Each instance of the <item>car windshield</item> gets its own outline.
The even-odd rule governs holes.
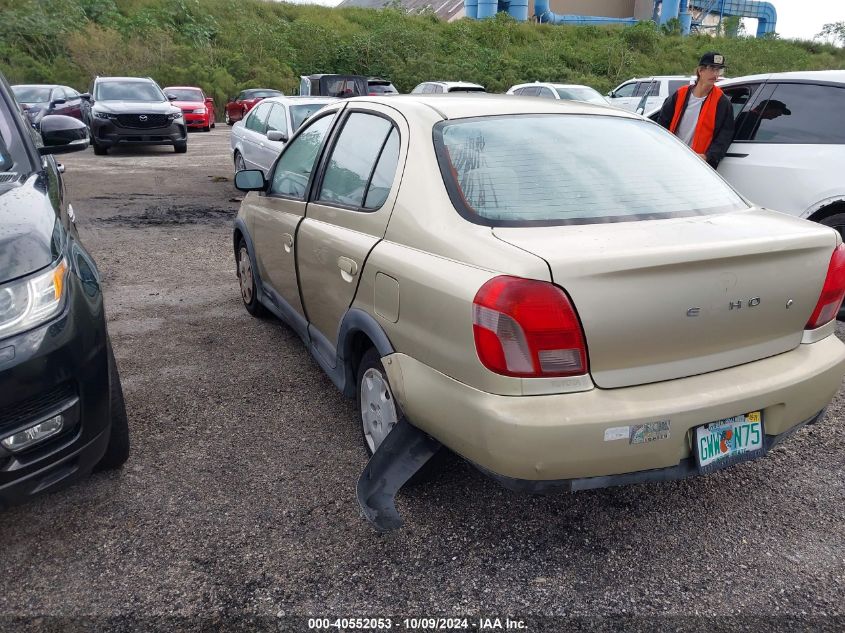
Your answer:
[[[280,91],[272,90],[250,90],[245,93],[244,98],[246,99],[261,98],[265,98],[278,96],[282,96],[282,93]]]
[[[502,226],[580,224],[715,213],[747,208],[746,204],[714,171],[672,135],[650,122],[610,116],[569,115],[506,115],[440,122],[435,128],[435,144],[442,174],[452,201],[464,217],[477,223]]]
[[[96,100],[147,101],[166,101],[165,96],[155,84],[148,82],[102,82],[97,85]]]
[[[203,92],[197,89],[179,88],[166,88],[165,91],[168,95],[173,95],[180,101],[189,101],[204,102]]]
[[[12,88],[16,100],[21,103],[45,103],[49,102],[52,88],[39,86],[16,86]]]
[[[10,175],[19,172],[29,171],[29,163],[28,156],[17,128],[15,127],[13,117],[19,115],[8,109],[4,101],[0,98],[0,174],[5,174],[5,178],[0,178],[0,188],[4,181],[8,179]],[[12,107],[17,107],[14,103]]]
[[[291,106],[290,109],[292,125],[292,131],[296,131],[308,117],[326,105],[325,103],[314,103],[310,104],[307,104]]]
[[[607,105],[607,102],[602,95],[595,90],[588,87],[568,87],[564,88],[555,88],[561,99],[566,99],[604,105]]]

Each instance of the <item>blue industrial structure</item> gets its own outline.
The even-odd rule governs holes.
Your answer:
[[[665,24],[672,19],[679,19],[682,33],[686,34],[706,28],[702,21],[706,15],[718,15],[720,19],[726,16],[736,16],[758,19],[757,37],[775,31],[777,16],[775,8],[770,2],[753,0],[654,0],[654,19],[661,24]],[[492,17],[498,12],[506,12],[519,21],[526,21],[528,17],[528,0],[465,0],[465,16],[472,19],[480,19]],[[535,0],[535,16],[538,22],[556,24],[585,25],[615,24],[634,25],[638,20],[633,17],[627,18],[558,14],[550,11],[549,0]],[[698,18],[694,20],[690,5],[698,12]]]

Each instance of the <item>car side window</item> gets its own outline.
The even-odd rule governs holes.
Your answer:
[[[266,125],[266,131],[279,131],[287,133],[287,118],[284,105],[280,104],[274,104],[267,118]]]
[[[641,97],[648,93],[648,96],[657,96],[659,92],[660,83],[657,79],[653,81],[647,81],[639,82],[637,85],[633,96],[637,97]]]
[[[634,92],[637,86],[637,82],[630,82],[632,83],[625,84],[615,91],[614,96],[617,97],[630,97],[634,96]]]
[[[539,88],[539,96],[541,97],[554,99],[555,97],[554,93],[548,88],[544,87],[540,87],[542,88]]]
[[[527,87],[523,89],[522,96],[537,96],[538,94],[538,90],[540,90],[536,87]]]
[[[686,85],[690,85],[688,80],[669,80],[668,85],[668,95],[674,94],[677,90]]]
[[[748,113],[756,115],[756,120],[752,123],[749,138],[755,142],[770,143],[807,144],[845,144],[845,125],[842,114],[845,110],[845,88],[807,84],[778,84],[770,98],[759,100]]]
[[[318,198],[320,202],[332,203],[355,208],[362,207],[375,166],[388,135],[392,129],[392,123],[383,117],[354,111],[348,116],[335,144],[325,170]]]
[[[513,95],[518,96],[519,96],[523,95],[524,91],[524,88],[521,88],[514,90]]]
[[[268,115],[272,105],[268,103],[261,103],[250,113],[244,125],[246,128],[261,134],[264,134]]]
[[[420,92],[424,94],[428,94],[433,92],[434,88],[433,84],[427,83],[422,85]]]
[[[390,132],[381,152],[378,162],[371,179],[363,205],[367,210],[374,210],[380,208],[384,203],[389,195],[397,167],[399,156],[400,141],[398,131],[394,127]]]
[[[295,139],[288,144],[278,160],[274,170],[269,193],[305,200],[309,179],[324,139],[330,128],[335,115],[333,113],[310,122]]]
[[[443,93],[444,91],[443,86],[435,84],[433,86],[432,92],[435,93]]]
[[[237,95],[236,100],[237,101],[242,101],[246,99],[246,93],[247,92],[243,91]]]
[[[727,87],[723,89],[725,95],[731,103],[733,116],[735,121],[735,129],[734,140],[748,140],[752,129],[754,120],[757,117],[753,115],[749,116],[749,111],[745,110],[747,105],[758,88],[759,84],[747,85]]]

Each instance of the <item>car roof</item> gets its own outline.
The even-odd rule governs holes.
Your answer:
[[[341,98],[325,96],[316,96],[288,95],[265,98],[261,103],[281,103],[289,106],[293,105],[324,104],[332,103],[341,100]]]
[[[845,84],[845,70],[822,70],[818,71],[796,71],[751,75],[727,79],[719,84],[721,86],[752,81],[779,80],[828,82],[841,83]]]
[[[657,75],[640,77],[632,78],[621,83],[628,83],[632,81],[657,80],[663,79],[676,80],[687,80],[691,79],[695,75],[691,74],[685,75]]]
[[[195,86],[167,86],[167,87],[163,89],[189,89],[198,90],[202,91],[202,88]]]
[[[121,76],[108,77],[102,76],[95,79],[96,82],[136,82],[151,83],[155,83],[153,79],[149,78],[139,77],[119,77]]]
[[[531,83],[516,84],[510,88],[512,89],[516,89],[524,87],[538,86],[542,86],[558,88],[587,88],[596,90],[590,86],[582,84],[569,84],[550,82],[533,82]]]
[[[461,93],[427,94],[418,93],[404,95],[357,97],[349,98],[346,102],[369,102],[382,104],[402,112],[413,110],[423,105],[437,112],[441,117],[448,119],[515,114],[598,114],[623,118],[641,119],[639,115],[613,107],[565,100],[539,99],[515,99],[510,95],[482,93]]]
[[[21,87],[22,88],[38,88],[36,87],[45,88],[50,88],[65,87],[64,85],[56,84],[15,84],[10,87],[15,88]]]
[[[449,87],[476,87],[483,88],[483,86],[479,84],[470,82],[458,81],[447,81],[434,80],[430,81],[421,82],[427,84],[437,84]]]

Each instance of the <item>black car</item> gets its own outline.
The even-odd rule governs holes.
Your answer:
[[[93,83],[83,117],[91,131],[91,142],[97,155],[105,155],[115,145],[173,145],[177,153],[187,152],[187,128],[180,108],[172,105],[156,82],[149,78],[115,77],[97,77]]]
[[[300,96],[326,96],[344,98],[368,95],[368,83],[366,77],[358,75],[326,74],[301,75]]]
[[[12,85],[12,90],[17,101],[23,108],[32,124],[37,127],[43,117],[47,115],[63,115],[70,116],[82,120],[82,107],[83,99],[88,97],[87,93],[81,94],[69,86],[46,84]]]
[[[66,200],[60,170],[52,154],[83,150],[88,147],[88,131],[81,121],[61,115],[48,115],[41,118],[40,135],[21,116],[7,81],[0,74],[0,507],[22,502],[39,493],[57,489],[97,469],[117,468],[127,460],[129,451],[128,426],[120,380],[107,333],[100,277],[94,261],[80,242],[71,205]]]

